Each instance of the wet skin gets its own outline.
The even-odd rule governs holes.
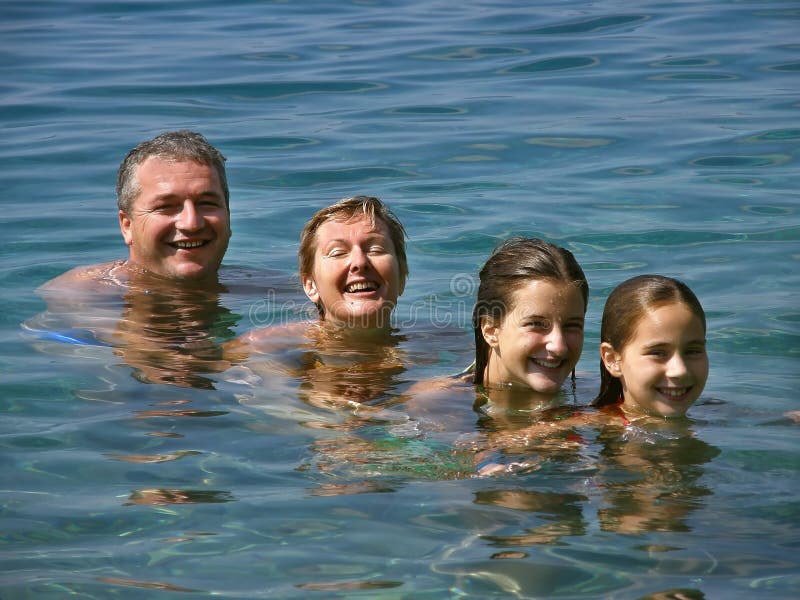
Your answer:
[[[138,167],[137,176],[140,192],[133,202],[128,215],[120,210],[119,219],[121,231],[129,250],[129,266],[172,280],[199,282],[216,281],[218,268],[226,251],[231,232],[229,214],[220,180],[215,169],[211,166],[192,161],[167,161],[151,156]]]
[[[707,380],[709,368],[704,328],[701,319],[682,303],[672,303],[649,310],[636,324],[635,333],[620,352],[615,351],[608,343],[601,344],[601,358],[611,374],[621,379],[624,399],[623,408],[630,413],[640,412],[667,417],[682,416],[699,397]]]
[[[324,321],[326,325],[358,329],[371,329],[388,330],[390,314],[402,292],[400,270],[395,250],[387,226],[378,219],[373,226],[365,215],[359,215],[347,221],[330,220],[322,224],[316,232],[316,244],[313,271],[311,275],[303,278],[304,290],[311,301],[324,307]]]
[[[513,293],[511,310],[497,323],[487,319],[482,325],[482,333],[490,348],[490,355],[484,380],[487,385],[507,384],[522,386],[543,394],[556,394],[577,363],[582,350],[585,306],[582,294],[576,286],[543,280],[534,280]]]

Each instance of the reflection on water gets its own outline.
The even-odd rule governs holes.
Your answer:
[[[618,2],[464,3],[386,2],[273,2],[258,16],[249,2],[76,2],[4,4],[4,192],[2,287],[4,310],[0,438],[3,598],[306,597],[459,598],[790,598],[798,587],[796,393],[798,250],[798,12],[791,1],[654,3],[632,9]],[[514,234],[545,237],[575,251],[592,285],[582,369],[594,373],[602,299],[619,281],[639,272],[660,272],[686,278],[709,308],[710,394],[725,404],[697,403],[692,422],[671,432],[652,425],[579,424],[548,434],[511,421],[524,416],[474,413],[474,390],[438,401],[421,417],[400,398],[412,383],[463,369],[472,344],[467,334],[449,339],[439,327],[416,349],[410,339],[350,356],[317,348],[311,338],[278,350],[226,370],[219,343],[284,316],[263,276],[251,294],[230,286],[203,298],[166,293],[137,297],[128,288],[88,302],[67,297],[30,325],[35,344],[20,343],[17,325],[43,309],[32,289],[73,265],[109,259],[123,250],[114,220],[113,177],[120,156],[147,133],[185,127],[202,131],[228,156],[233,236],[225,264],[282,269],[283,285],[295,269],[297,236],[313,207],[365,190],[388,199],[408,229],[411,276],[398,310],[400,319],[464,307],[467,328],[473,298],[454,289],[454,274],[476,272],[498,240]],[[178,542],[198,530],[216,533],[214,540]],[[504,468],[489,476],[479,471],[485,459]],[[574,404],[587,404],[595,381]],[[295,280],[292,298],[306,302]]]
[[[632,534],[653,531],[691,531],[688,519],[692,512],[704,506],[714,492],[700,481],[704,472],[702,465],[710,461],[719,454],[720,450],[693,436],[687,428],[674,427],[667,430],[634,431],[632,436],[614,427],[603,430],[597,440],[601,447],[597,484],[602,488],[606,507],[597,511],[602,530]]]
[[[364,338],[349,335],[345,332],[332,332],[322,328],[315,322],[273,328],[266,337],[251,341],[247,338],[233,342],[227,346],[225,357],[233,364],[247,363],[246,367],[261,378],[253,381],[253,386],[274,385],[275,380],[282,380],[283,384],[296,387],[299,398],[311,406],[327,408],[359,407],[374,402],[384,404],[387,397],[394,395],[406,370],[407,357],[401,345],[407,338],[395,332]]]
[[[542,522],[538,527],[526,528],[524,532],[506,535],[484,535],[483,539],[498,547],[529,546],[558,543],[561,537],[583,535],[586,531],[586,523],[583,517],[581,504],[589,499],[584,495],[533,491],[511,486],[510,488],[482,490],[475,494],[475,503],[535,513]]]
[[[148,383],[164,383],[186,387],[213,389],[213,381],[205,374],[223,371],[228,365],[224,360],[220,341],[233,337],[233,329],[240,317],[221,305],[218,292],[177,287],[170,289],[133,287],[124,295],[121,316],[111,336],[115,351],[133,370],[135,378]]]
[[[215,490],[202,490],[150,488],[133,491],[125,505],[151,505],[223,503],[235,500],[230,492]]]

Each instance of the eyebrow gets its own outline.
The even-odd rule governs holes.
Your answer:
[[[158,194],[153,197],[156,200],[165,200],[177,198],[182,198],[186,197],[182,194],[178,194],[171,192],[167,192],[169,193]],[[217,192],[211,189],[201,191],[199,194],[195,195],[200,198],[207,197],[212,197],[216,199],[220,199],[224,196]]]

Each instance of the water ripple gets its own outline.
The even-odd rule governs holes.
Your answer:
[[[729,168],[757,168],[783,165],[791,161],[792,156],[785,154],[769,154],[765,155],[722,155],[702,157],[689,161],[689,164],[700,167]]]
[[[542,136],[525,139],[524,142],[528,144],[559,148],[587,148],[610,145],[614,142],[611,139],[599,138],[562,137],[553,136],[549,137]]]
[[[640,24],[651,19],[650,15],[612,15],[583,20],[569,22],[558,25],[554,25],[545,27],[541,27],[513,32],[534,35],[567,35],[585,33],[591,33],[613,29],[627,28],[628,26]]]
[[[386,167],[364,167],[362,168],[349,168],[334,170],[295,171],[264,180],[262,184],[272,187],[296,187],[315,186],[331,184],[354,183],[364,183],[387,179],[415,179],[420,176],[410,171]]]
[[[109,84],[101,86],[85,85],[62,93],[66,96],[85,97],[97,99],[107,97],[148,97],[153,98],[167,96],[187,98],[204,97],[214,97],[233,98],[240,100],[257,100],[281,98],[310,94],[334,94],[370,92],[386,88],[386,84],[354,81],[320,81],[298,82],[284,82],[206,83],[179,85],[171,84],[147,85],[119,85]]]
[[[527,49],[516,47],[488,47],[475,46],[471,47],[449,48],[439,51],[412,55],[413,58],[419,58],[433,60],[454,61],[477,60],[518,55],[530,53]]]
[[[567,56],[544,59],[500,70],[498,73],[503,74],[537,73],[558,72],[579,69],[594,67],[600,64],[599,58],[588,56]]]

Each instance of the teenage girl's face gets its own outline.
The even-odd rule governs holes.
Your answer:
[[[624,398],[623,406],[629,410],[669,417],[683,416],[701,394],[707,379],[709,368],[704,328],[701,320],[684,303],[671,303],[647,311],[636,325],[634,335],[619,353],[606,343],[601,344],[601,358],[611,374],[621,380]]]
[[[485,321],[482,326],[482,334],[490,348],[489,360],[484,380],[488,384],[515,384],[525,386],[539,393],[556,395],[576,365],[582,351],[585,307],[583,297],[579,289],[573,285],[543,280],[535,280],[514,292],[510,309],[499,323]]]

